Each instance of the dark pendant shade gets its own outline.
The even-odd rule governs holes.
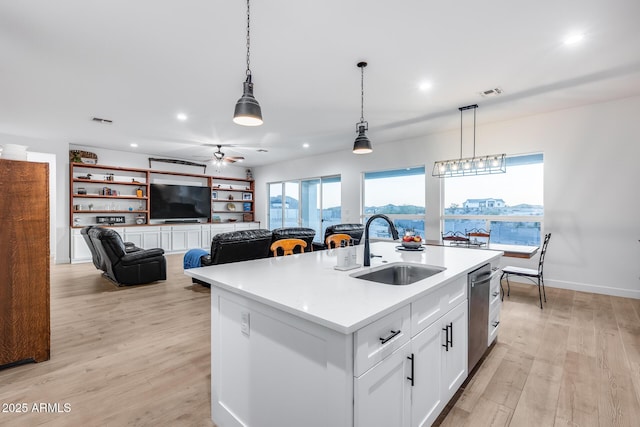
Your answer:
[[[365,125],[360,125],[358,128],[358,135],[355,140],[353,149],[353,153],[358,154],[366,154],[372,152],[372,148],[371,143],[369,139],[366,134],[366,129]]]
[[[243,95],[236,103],[233,121],[237,124],[247,126],[258,126],[264,123],[263,122],[260,105],[253,95],[253,84],[251,81],[251,74],[243,84]]]

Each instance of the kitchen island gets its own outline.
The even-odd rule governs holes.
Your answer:
[[[427,246],[421,251],[398,251],[396,243],[377,242],[371,245],[372,266],[348,271],[336,271],[337,258],[346,248],[191,269],[184,273],[211,285],[212,323],[212,419],[219,426],[375,426],[430,425],[467,376],[467,274],[485,264],[498,265],[502,252]],[[394,263],[415,264],[446,268],[437,274],[406,286],[387,285],[352,277],[362,272],[373,271]],[[492,317],[494,325],[486,342],[496,338],[499,312]],[[362,246],[357,246],[357,263],[362,263]]]

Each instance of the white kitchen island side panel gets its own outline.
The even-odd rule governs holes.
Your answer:
[[[258,302],[212,287],[211,291],[212,305],[211,329],[212,333],[212,417],[219,427],[238,426],[273,426],[277,425],[306,426],[351,426],[353,422],[353,409],[352,405],[353,387],[352,375],[353,371],[352,336],[340,333],[277,310]]]

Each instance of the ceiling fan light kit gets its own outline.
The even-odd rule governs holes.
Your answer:
[[[364,67],[368,66],[367,62],[362,61],[357,64],[361,71],[361,113],[360,122],[356,124],[356,130],[358,134],[354,142],[353,151],[354,154],[367,154],[373,152],[371,142],[365,133],[368,129],[368,122],[364,120],[364,83]]]
[[[477,104],[471,105],[459,108],[461,117],[460,132],[460,158],[456,159],[436,161],[432,171],[432,176],[441,178],[506,173],[506,154],[496,154],[492,155],[476,156],[475,149],[476,115]],[[473,157],[462,158],[462,117],[463,111],[473,109],[474,113],[473,136]]]
[[[258,102],[253,95],[253,89],[252,76],[250,68],[250,5],[249,0],[247,0],[247,27],[246,44],[247,48],[246,61],[246,79],[243,85],[243,94],[236,104],[234,114],[233,121],[237,124],[245,126],[258,126],[263,124],[261,108]]]

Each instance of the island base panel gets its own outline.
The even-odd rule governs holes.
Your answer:
[[[236,426],[292,425],[317,426],[351,426],[353,417],[351,405],[347,405],[352,395],[352,340],[350,335],[344,335],[279,311],[255,301],[247,300],[212,287],[212,419],[219,427]]]

